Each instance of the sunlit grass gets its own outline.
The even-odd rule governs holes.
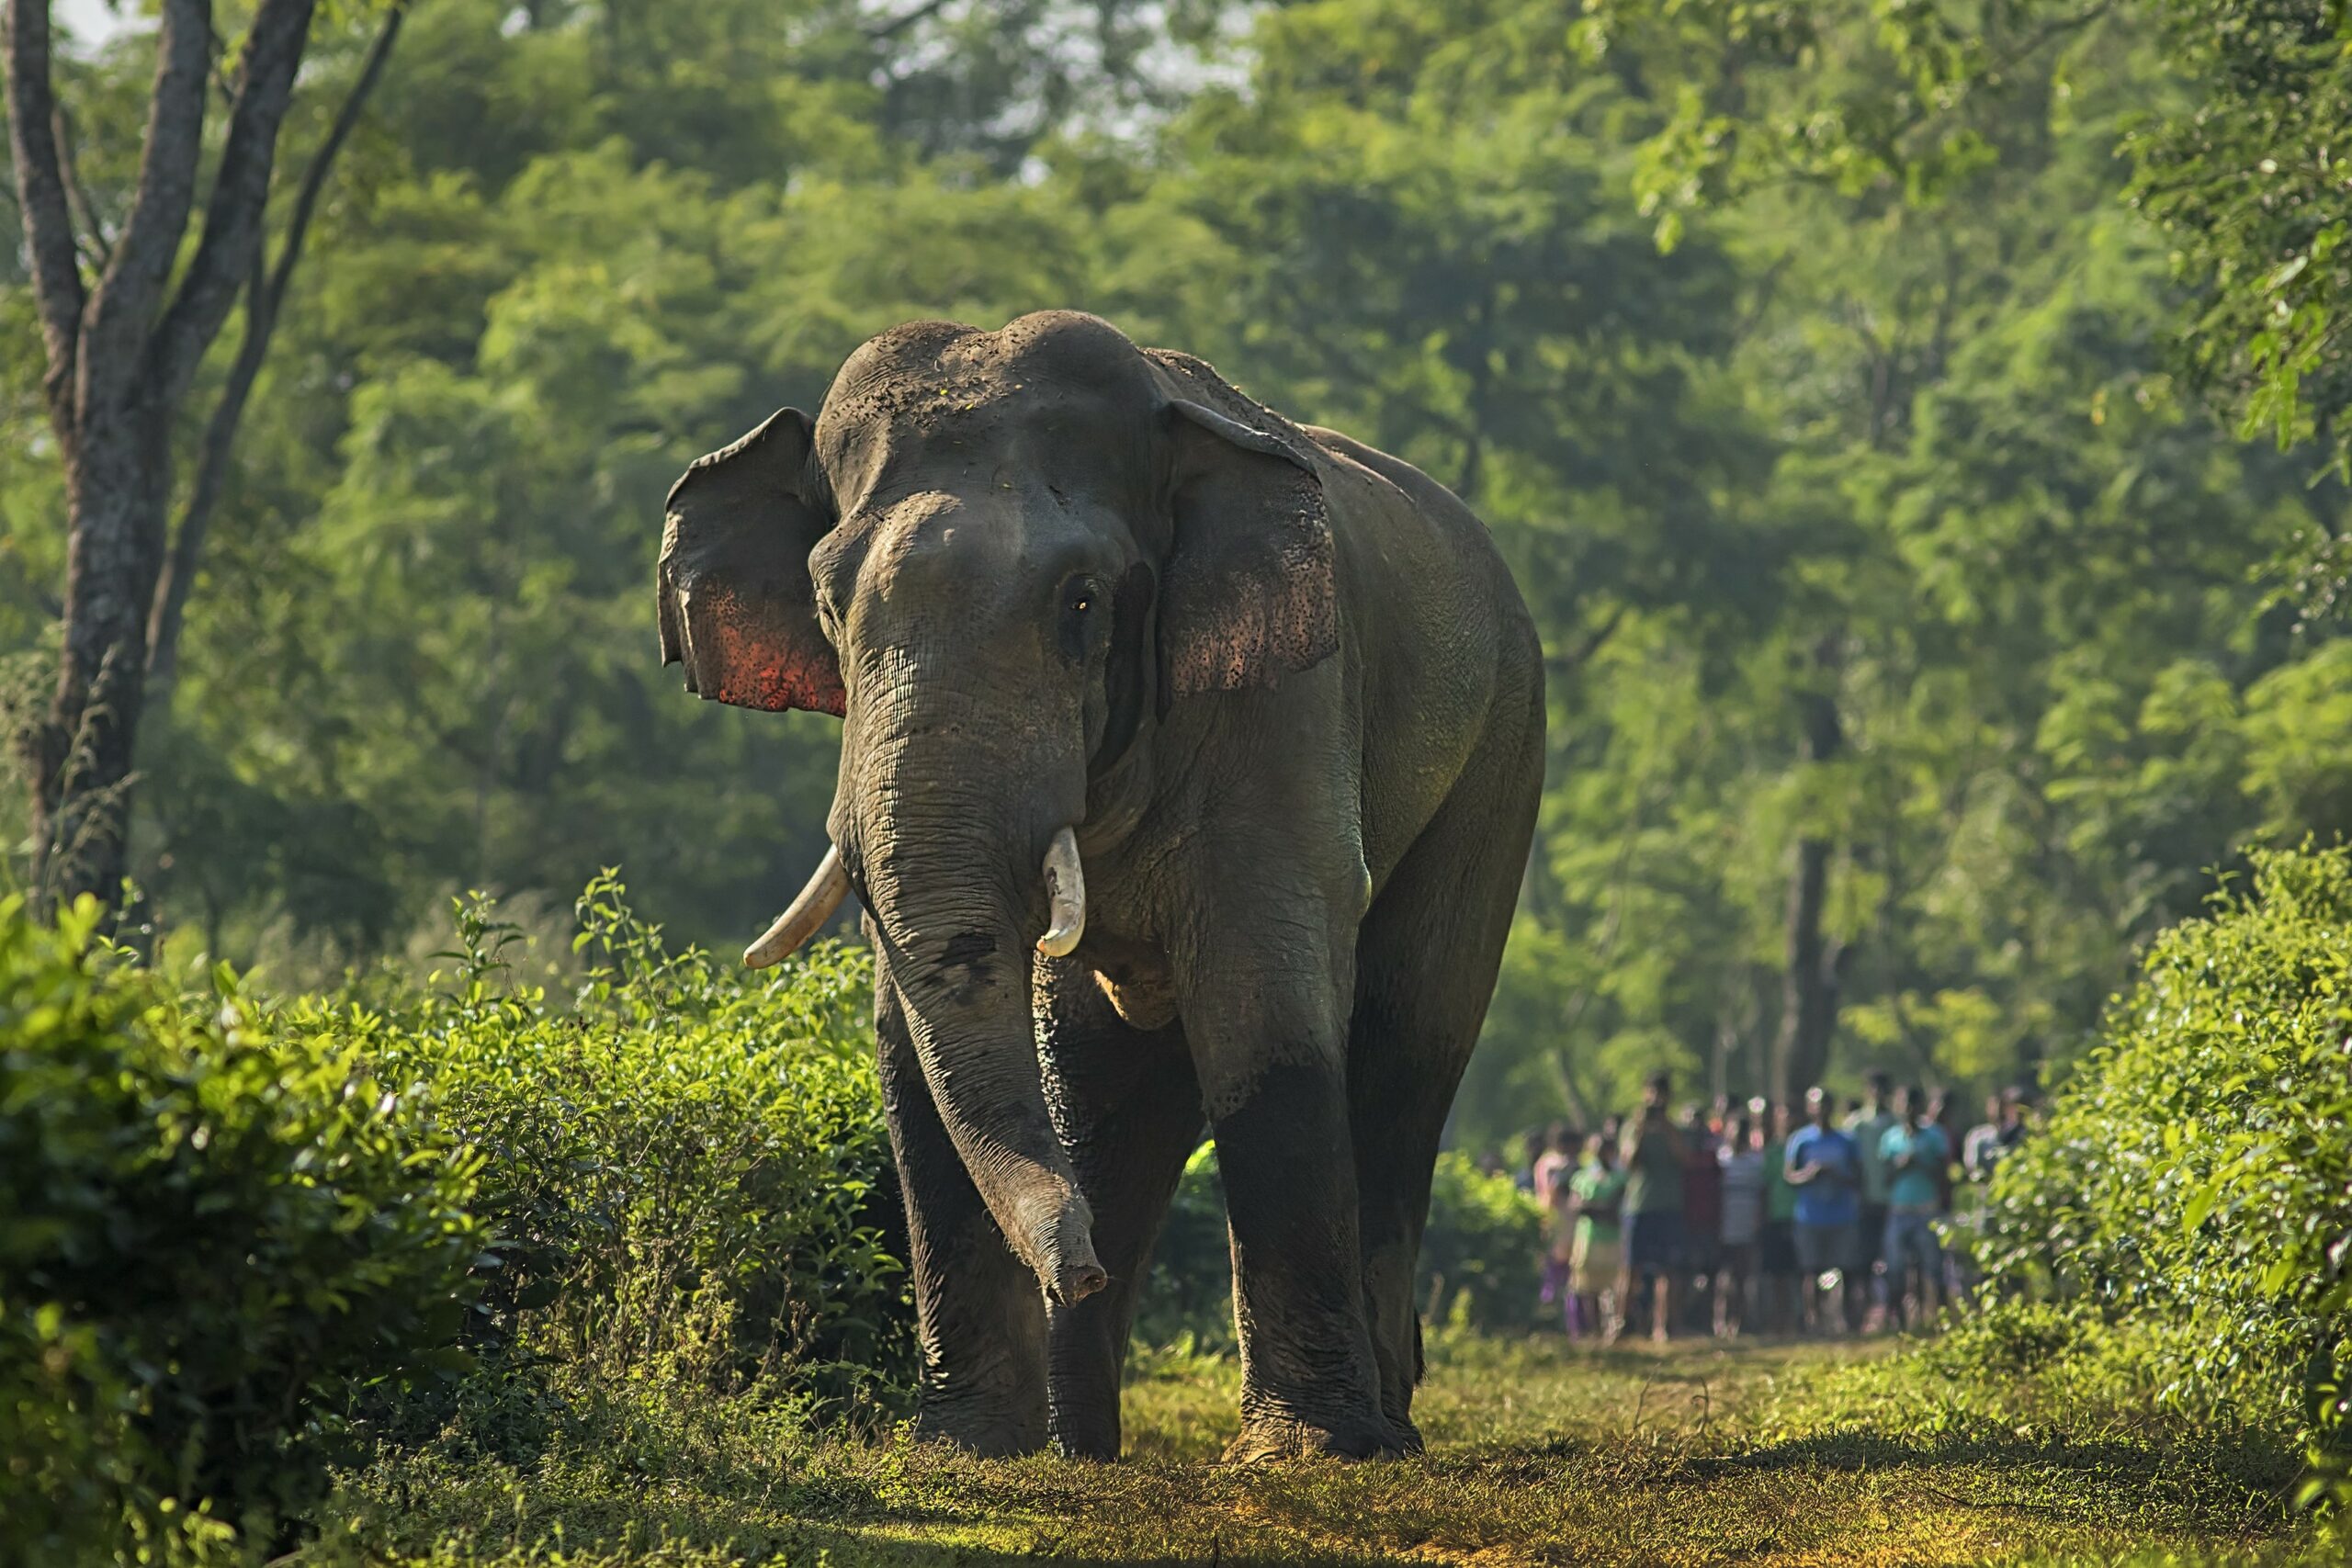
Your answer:
[[[2092,1398],[2048,1408],[2029,1389],[1978,1388],[1875,1347],[1694,1347],[1584,1351],[1559,1343],[1436,1337],[1418,1410],[1430,1450],[1419,1461],[1365,1466],[1312,1463],[1242,1471],[1211,1462],[1236,1425],[1237,1370],[1229,1360],[1169,1352],[1140,1358],[1126,1400],[1129,1460],[1111,1468],[1048,1458],[982,1462],[886,1438],[812,1442],[743,1412],[662,1413],[617,1404],[579,1439],[519,1470],[427,1450],[356,1475],[340,1498],[350,1523],[306,1561],[457,1564],[990,1563],[1041,1558],[1082,1562],[1609,1563],[2321,1562],[2335,1554],[2284,1515],[2276,1460],[2168,1437]]]

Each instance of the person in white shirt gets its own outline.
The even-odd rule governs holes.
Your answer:
[[[1724,1338],[1738,1335],[1746,1319],[1748,1297],[1756,1277],[1763,1215],[1765,1165],[1755,1121],[1749,1114],[1732,1117],[1716,1156],[1721,1174],[1721,1236],[1720,1272],[1715,1290],[1715,1333]]]

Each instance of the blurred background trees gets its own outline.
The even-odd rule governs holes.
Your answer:
[[[1098,310],[1141,340],[1200,352],[1260,399],[1398,451],[1464,493],[1490,522],[1544,626],[1555,680],[1552,778],[1502,987],[1457,1117],[1465,1142],[1623,1103],[1641,1071],[1675,1064],[1694,1088],[1742,1094],[1871,1066],[1979,1088],[2072,1054],[2146,938],[2194,908],[2253,849],[2352,826],[2352,649],[2335,615],[2341,378],[2342,121],[2278,115],[2235,49],[2284,37],[2284,65],[2338,93],[2324,8],[2224,36],[2128,26],[2101,8],[1742,7],[1735,28],[1691,6],[1342,0],[1242,7],[1202,0],[627,0],[509,6],[433,0],[418,5],[322,200],[221,490],[167,709],[146,717],[131,863],[164,936],[305,977],[409,944],[458,886],[568,900],[601,864],[624,863],[639,908],[683,937],[731,944],[774,911],[818,853],[837,727],[694,703],[656,662],[648,592],[662,492],[683,465],[790,400],[812,407],[845,351],[894,321],[939,314],[990,325],[1043,305]],[[13,724],[54,680],[65,516],[16,207],[0,207],[0,649]],[[135,8],[60,70],[95,208],[127,195],[154,43]],[[2292,220],[2243,193],[2244,165],[2270,158],[2295,179]],[[2244,290],[2304,257],[2282,328]],[[0,802],[9,843],[28,829],[21,784]],[[230,375],[235,321],[202,378]]]

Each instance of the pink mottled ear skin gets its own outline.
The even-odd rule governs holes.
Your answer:
[[[707,699],[765,711],[798,709],[844,716],[845,693],[836,655],[819,623],[806,559],[833,522],[829,508],[807,493],[811,423],[804,412],[786,407],[735,443],[695,461],[669,494],[656,582],[662,660],[685,664],[687,688]]]
[[[1340,642],[1334,539],[1312,446],[1293,431],[1257,428],[1234,415],[1271,416],[1232,393],[1233,412],[1179,399],[1169,406],[1177,449],[1172,499],[1175,540],[1166,569],[1159,624],[1166,692],[1174,697],[1274,686],[1285,675],[1307,670],[1336,651]]]
[[[1207,592],[1197,592],[1190,614],[1176,617],[1182,629],[1168,649],[1168,679],[1178,697],[1274,685],[1283,672],[1306,670],[1336,650],[1338,640],[1334,563],[1326,539],[1318,542],[1311,531],[1300,530],[1296,536],[1284,538],[1268,558],[1250,563],[1250,569],[1219,574]]]
[[[844,716],[845,693],[831,648],[813,649],[725,586],[710,582],[690,596],[685,606],[689,642],[696,670],[695,682],[700,695],[733,705],[772,711],[798,709]]]

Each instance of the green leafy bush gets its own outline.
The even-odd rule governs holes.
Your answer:
[[[602,1379],[674,1373],[714,1388],[764,1379],[792,1396],[891,1396],[910,1380],[911,1335],[902,1269],[884,1243],[898,1203],[870,1042],[871,962],[862,951],[828,944],[778,970],[755,975],[696,949],[674,953],[626,908],[621,886],[607,873],[579,901],[585,979],[568,1001],[535,987],[506,987],[503,953],[517,934],[481,899],[461,908],[452,986],[384,1009],[340,1009],[334,1027],[430,1090],[438,1114],[484,1161],[476,1210],[492,1227],[491,1258],[470,1337],[496,1378],[552,1365],[591,1368]],[[527,1429],[485,1434],[503,1447],[530,1446]]]
[[[1541,1208],[1506,1176],[1487,1176],[1464,1154],[1450,1151],[1438,1157],[1419,1264],[1418,1297],[1423,1310],[1483,1329],[1517,1329],[1529,1325],[1540,1284],[1543,1248]],[[1136,1313],[1136,1336],[1155,1348],[1188,1341],[1202,1348],[1229,1348],[1233,1341],[1230,1266],[1223,1195],[1212,1144],[1204,1144],[1188,1163],[1153,1254],[1151,1275]]]
[[[2138,983],[2111,1007],[2104,1040],[2064,1086],[2042,1131],[1997,1170],[1983,1259],[1996,1275],[2078,1297],[2110,1315],[2171,1325],[2159,1398],[2177,1409],[2287,1429],[2309,1442],[2314,1465],[2306,1500],[2346,1495],[2346,1377],[2352,1367],[2352,855],[2342,850],[2256,855],[2250,890],[2166,932],[2152,948]]]
[[[1434,1304],[1436,1316],[1484,1329],[1525,1328],[1530,1323],[1539,1293],[1544,1249],[1544,1212],[1508,1175],[1483,1173],[1466,1153],[1449,1151],[1440,1156],[1434,1171],[1429,1222],[1419,1265],[1423,1303]]]
[[[1213,1144],[1204,1142],[1191,1156],[1154,1247],[1150,1273],[1136,1309],[1134,1336],[1152,1347],[1190,1345],[1207,1349],[1228,1349],[1234,1343],[1231,1272],[1225,1201]]]
[[[419,1105],[332,1033],[281,1030],[220,971],[210,992],[185,998],[95,938],[97,908],[86,901],[52,930],[35,924],[16,899],[0,901],[0,1508],[8,1544],[24,1561],[64,1563],[126,1551],[169,1562],[226,1540],[231,1527],[269,1526],[304,1506],[320,1491],[339,1416],[358,1386],[433,1365],[460,1326],[460,1287],[480,1249],[480,1225],[467,1212],[477,1161],[455,1150]]]

